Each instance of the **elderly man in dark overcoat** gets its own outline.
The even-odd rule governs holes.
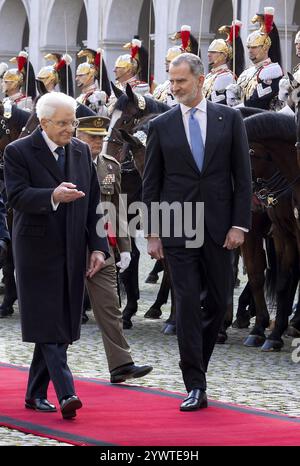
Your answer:
[[[75,118],[76,100],[61,93],[49,93],[42,97],[37,104],[37,114],[41,124],[32,135],[8,145],[5,154],[5,179],[9,205],[14,209],[13,244],[23,341],[36,343],[29,375],[25,404],[26,408],[44,412],[55,412],[57,408],[46,399],[49,380],[53,383],[64,419],[73,418],[82,404],[75,392],[73,378],[67,363],[67,346],[80,338],[80,328],[85,276],[91,277],[101,269],[109,255],[107,242],[98,207],[100,198],[99,184],[88,146],[72,137],[78,122]],[[86,266],[87,249],[90,253],[88,270]]]

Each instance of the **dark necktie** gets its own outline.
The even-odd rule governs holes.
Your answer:
[[[58,158],[57,163],[60,169],[63,174],[65,173],[65,151],[64,147],[57,147],[55,151],[56,154],[58,154]]]
[[[189,125],[191,145],[192,147],[192,153],[200,173],[202,170],[204,159],[204,146],[200,126],[198,121],[195,116],[196,111],[197,113],[197,108],[193,108],[190,112]]]

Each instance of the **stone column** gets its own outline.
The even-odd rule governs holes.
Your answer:
[[[103,12],[102,6],[102,2],[98,0],[89,0],[88,4],[87,13],[88,26],[87,39],[87,47],[91,48],[96,50],[99,46],[100,40],[101,18],[102,10]]]
[[[165,0],[165,1],[154,1],[155,18],[155,22],[156,26],[155,31],[155,57],[154,78],[156,83],[160,83],[164,82],[167,78],[165,68],[165,58],[168,47],[168,31],[167,29],[168,21],[169,1]]]
[[[42,65],[42,57],[40,51],[40,13],[41,15],[40,6],[40,0],[31,0],[30,4],[29,17],[28,19],[30,27],[29,42],[29,58],[31,62],[36,74]]]

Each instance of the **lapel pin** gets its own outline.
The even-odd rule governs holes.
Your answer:
[[[221,117],[220,115],[218,119],[220,120],[218,121],[220,121],[224,120],[223,119],[222,115]]]

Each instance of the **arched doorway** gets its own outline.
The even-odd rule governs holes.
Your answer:
[[[72,56],[73,61],[71,66],[73,75],[74,86],[75,85],[75,81],[74,77],[77,64],[77,53],[87,38],[87,15],[85,1],[81,0],[72,0],[72,3],[68,0],[55,0],[50,11],[48,20],[46,33],[44,39],[45,47],[43,47],[43,54],[54,52],[59,53],[65,53],[67,48],[68,54]]]
[[[0,61],[4,61],[7,62],[21,50],[29,45],[29,28],[26,10],[25,11],[24,3],[20,0],[6,0],[0,9]]]
[[[149,0],[122,0],[112,0],[109,11],[106,17],[104,29],[104,47],[106,51],[106,64],[111,79],[114,80],[113,70],[115,62],[118,56],[124,52],[123,45],[131,40],[135,35],[139,34],[144,41],[144,45],[148,48],[148,39],[144,39],[148,33],[149,26],[145,25],[147,20],[148,22],[150,5]],[[141,15],[142,11],[148,11],[145,18]]]
[[[215,0],[213,5],[210,24],[210,33],[218,35],[218,29],[223,25],[231,25],[233,18],[233,9],[231,0]]]

